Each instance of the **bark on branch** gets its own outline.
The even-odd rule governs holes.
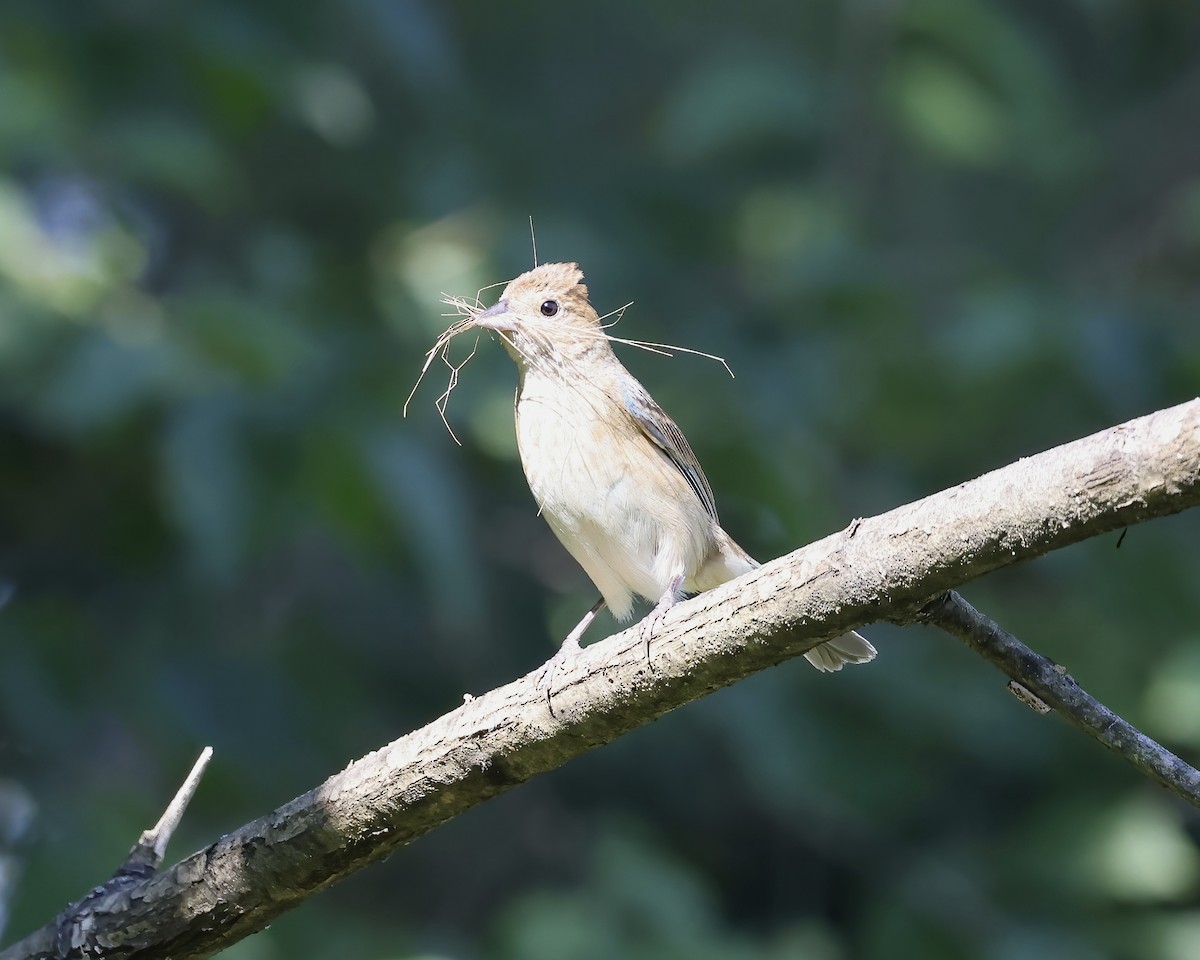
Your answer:
[[[60,938],[60,947],[78,956],[204,958],[257,930],[300,901],[479,803],[714,690],[804,652],[826,639],[876,620],[912,621],[928,601],[992,570],[1147,519],[1200,504],[1200,400],[1194,400],[1056,448],[850,527],[671,609],[653,642],[649,660],[635,628],[588,647],[554,690],[552,715],[530,675],[478,698],[347,767],[320,786],[153,877],[122,889],[90,911],[87,939]],[[58,957],[53,924],[0,953],[0,960]],[[886,657],[868,669],[886,669]]]
[[[1020,684],[1026,695],[1032,693],[1037,699],[1037,712],[1059,711],[1069,721],[1112,751],[1124,757],[1142,773],[1191,804],[1200,807],[1200,772],[1145,735],[1083,690],[1062,666],[1033,651],[974,608],[953,590],[929,603],[921,612],[919,620],[938,626],[961,640]]]

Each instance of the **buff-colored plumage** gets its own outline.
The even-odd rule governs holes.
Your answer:
[[[545,264],[510,281],[497,304],[475,316],[475,324],[497,332],[520,369],[516,403],[517,440],[526,476],[542,515],[571,555],[583,567],[616,617],[629,619],[636,595],[654,603],[657,616],[683,595],[710,589],[756,567],[757,563],[720,528],[712,491],[682,432],[618,360],[589,301],[582,273],[576,264]],[[816,647],[806,655],[819,670],[837,670],[846,662],[863,662],[875,656],[875,649],[855,632]],[[572,650],[599,604],[569,637],[562,653]]]

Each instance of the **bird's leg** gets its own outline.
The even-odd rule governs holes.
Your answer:
[[[606,603],[602,596],[584,616],[563,641],[558,651],[544,664],[539,673],[536,685],[538,689],[546,689],[548,697],[554,675],[565,662],[580,652],[579,640]]]
[[[650,658],[650,642],[667,611],[683,596],[682,585],[684,578],[684,573],[680,570],[672,578],[666,590],[652,610],[641,623],[641,635],[646,647],[646,658]]]

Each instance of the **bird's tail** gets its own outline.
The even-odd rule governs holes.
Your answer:
[[[722,529],[718,527],[718,549],[693,581],[696,590],[706,590],[755,568],[760,565]],[[833,672],[839,670],[846,664],[858,664],[868,662],[875,658],[877,652],[873,645],[858,633],[853,631],[823,643],[804,654],[811,666],[823,672]]]
[[[873,645],[858,633],[853,631],[821,644],[805,653],[805,657],[813,667],[823,672],[831,672],[839,670],[847,663],[854,664],[866,663],[873,659],[877,652]]]

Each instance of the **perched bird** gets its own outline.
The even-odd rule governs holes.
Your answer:
[[[646,625],[647,637],[670,606],[687,594],[705,591],[759,566],[720,526],[712,489],[681,430],[617,358],[588,296],[581,269],[574,263],[547,263],[511,280],[496,305],[473,314],[472,325],[496,332],[520,370],[515,404],[516,432],[524,471],[543,518],[603,595],[570,634],[542,672],[541,683],[547,687],[556,667],[579,650],[578,640],[605,603],[619,621],[631,618],[635,595],[656,604]],[[872,660],[877,652],[868,641],[853,631],[814,648],[804,656],[822,672]]]

